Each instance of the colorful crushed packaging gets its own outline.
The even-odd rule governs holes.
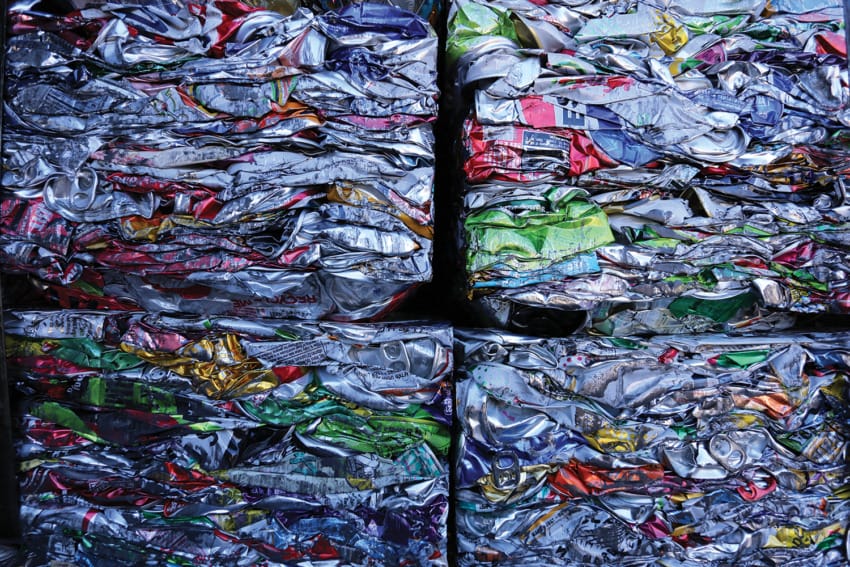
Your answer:
[[[452,418],[452,330],[446,325],[412,323],[364,324],[249,319],[165,317],[140,312],[66,311],[15,311],[6,313],[7,365],[17,393],[17,443],[23,539],[32,565],[61,561],[83,566],[131,565],[447,565],[448,459]]]
[[[487,325],[561,334],[571,329],[557,321],[573,311],[570,324],[608,335],[779,330],[792,326],[795,313],[850,313],[847,254],[850,249],[850,211],[846,188],[850,161],[847,59],[842,4],[839,0],[692,2],[560,2],[455,0],[449,13],[447,51],[458,130],[462,200],[457,238],[465,280],[458,284]]]
[[[302,7],[288,15],[232,0],[160,1],[100,2],[69,12],[46,12],[41,3],[13,2],[9,8],[2,191],[0,195],[0,258],[6,271],[28,274],[62,306],[313,319],[361,320],[379,316],[396,306],[412,288],[431,279],[434,161],[432,124],[437,114],[437,36],[427,21],[391,4],[359,3],[316,14]]]
[[[492,331],[456,330],[456,407],[459,426],[455,483],[459,565],[610,565],[684,567],[728,565],[818,567],[847,565],[850,507],[848,477],[850,334],[779,334],[733,338],[727,335],[608,338],[543,339]]]

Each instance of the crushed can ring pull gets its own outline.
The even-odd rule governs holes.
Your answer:
[[[85,168],[73,176],[61,175],[51,178],[45,186],[45,202],[49,204],[52,209],[58,208],[74,212],[83,212],[92,207],[96,198],[98,179],[97,173],[92,168]]]
[[[520,472],[519,459],[515,453],[507,450],[497,452],[492,459],[491,463],[494,486],[498,489],[503,490],[511,490],[518,486],[520,479]]]
[[[746,453],[743,448],[726,434],[719,434],[711,438],[708,445],[708,449],[713,458],[720,464],[729,471],[734,473],[739,471],[743,468],[747,461]]]

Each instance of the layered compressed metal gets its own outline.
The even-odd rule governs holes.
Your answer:
[[[456,464],[456,517],[459,565],[600,565],[688,567],[730,565],[840,566],[850,561],[846,546],[850,524],[847,448],[850,432],[847,398],[850,381],[850,336],[846,333],[733,337],[721,335],[655,337],[651,339],[605,338],[546,339],[489,331],[456,330],[456,407],[460,433]]]
[[[289,13],[297,7],[303,7],[317,13],[339,10],[344,7],[359,3],[358,0],[248,0],[248,4],[264,7],[284,13]],[[429,21],[433,27],[439,26],[444,8],[443,3],[438,0],[377,0],[377,3],[386,4],[412,12]]]
[[[0,234],[0,258],[5,270],[29,274],[65,307],[141,308],[154,311],[351,320],[375,317],[391,309],[413,286],[431,279],[433,164],[432,122],[436,119],[437,36],[426,20],[387,4],[352,4],[334,12],[314,14],[304,7],[288,15],[230,0],[192,2],[97,2],[81,10],[49,12],[43,4],[12,2],[9,9]]]
[[[848,201],[845,177],[850,163],[847,62],[842,3],[838,0],[733,0],[726,2],[656,2],[643,0],[567,2],[455,0],[450,7],[447,53],[457,99],[471,108],[459,134],[465,180],[459,237],[466,274],[465,289],[489,325],[510,326],[527,311],[587,311],[589,329],[608,335],[780,329],[794,324],[788,313],[848,313]]]
[[[368,325],[217,318],[177,318],[146,314],[65,310],[7,312],[6,340],[9,375],[17,392],[16,426],[23,537],[29,565],[68,563],[84,566],[145,565],[447,565],[448,472],[452,403],[449,375],[452,369],[452,332],[448,326],[407,323]]]

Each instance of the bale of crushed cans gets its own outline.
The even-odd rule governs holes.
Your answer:
[[[714,334],[643,339],[621,337],[544,339],[492,331],[456,330],[456,407],[460,433],[456,466],[456,516],[460,565],[739,565],[780,565],[806,567],[849,564],[847,544],[850,509],[848,476],[850,334],[788,334],[742,337]]]
[[[247,4],[271,9],[286,14],[290,13],[300,6],[315,13],[319,13],[337,10],[355,4],[361,3],[362,0],[246,0]],[[423,19],[427,20],[435,29],[440,29],[442,22],[441,17],[444,8],[442,0],[371,0],[377,3],[390,5],[416,14]]]
[[[427,20],[388,4],[356,3],[317,15],[302,6],[289,15],[231,0],[98,2],[74,11],[46,12],[61,3],[12,2],[9,9],[0,234],[0,260],[7,271],[30,274],[61,306],[313,319],[359,320],[379,316],[397,304],[413,287],[431,278],[434,119],[436,115],[437,36]]]
[[[18,453],[24,541],[33,565],[59,561],[88,566],[147,565],[447,565],[448,466],[453,397],[448,381],[452,366],[452,332],[448,325],[320,323],[231,318],[177,318],[137,312],[66,311],[14,311],[6,314],[7,361],[18,398]]]
[[[577,324],[607,335],[782,329],[793,325],[793,313],[850,313],[848,266],[850,203],[845,185],[850,159],[850,115],[843,5],[840,0],[757,0],[649,2],[645,0],[568,2],[454,0],[449,13],[447,58],[452,70],[454,106],[468,105],[470,111],[458,132],[464,183],[458,237],[465,280],[461,285],[488,326],[524,327],[513,322],[534,318],[556,321],[567,311],[588,313],[588,319]]]

